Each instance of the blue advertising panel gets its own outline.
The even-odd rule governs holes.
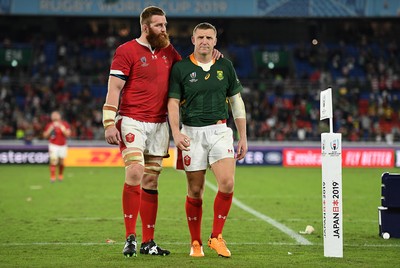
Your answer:
[[[282,149],[278,149],[258,148],[256,147],[252,148],[250,147],[244,159],[237,161],[238,166],[242,165],[246,165],[269,166],[282,166],[283,158],[282,153]]]
[[[324,1],[310,0],[232,0],[140,0],[0,0],[0,14],[23,15],[43,15],[78,16],[110,16],[115,17],[119,16],[132,17],[137,17],[144,8],[150,5],[155,5],[163,8],[169,17],[262,17],[269,18],[318,17],[322,18],[337,17],[399,17],[400,11],[400,1],[396,0],[328,0]]]
[[[15,164],[19,165],[24,164],[48,164],[49,160],[48,147],[46,146],[0,146],[0,164]]]
[[[243,2],[244,1],[214,0],[193,1],[187,0],[138,0],[134,1],[130,0],[39,0],[35,1],[29,0],[13,0],[11,10],[12,14],[52,15],[87,16],[116,16],[137,17],[145,7],[152,5],[158,6],[166,12],[167,16],[180,17],[211,17],[242,16],[253,16],[255,8],[255,1]]]

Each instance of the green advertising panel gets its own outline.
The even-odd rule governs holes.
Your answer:
[[[282,51],[257,51],[256,50],[255,55],[256,62],[258,66],[262,66],[270,68],[287,68],[289,65],[289,57],[288,52]]]
[[[20,66],[25,66],[29,65],[30,62],[32,57],[32,49],[30,48],[0,48],[0,65],[5,66],[11,66],[15,67]]]

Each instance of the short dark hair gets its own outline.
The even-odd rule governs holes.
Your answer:
[[[151,20],[151,17],[155,15],[166,16],[166,14],[161,8],[154,6],[149,6],[145,8],[140,15],[140,23],[141,25],[145,24],[149,24]]]
[[[195,32],[199,29],[207,30],[208,29],[213,29],[216,35],[217,35],[217,31],[215,27],[211,24],[207,22],[204,22],[200,23],[196,26],[195,27],[193,31],[193,36]]]

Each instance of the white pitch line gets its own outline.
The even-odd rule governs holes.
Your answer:
[[[237,206],[243,210],[264,221],[270,224],[281,231],[289,236],[300,244],[303,245],[312,245],[312,242],[311,242],[298,234],[297,233],[286,226],[271,218],[257,211],[246,205],[234,197],[232,202]],[[213,190],[215,192],[219,191],[218,190],[218,189],[215,185],[211,183],[206,180],[206,186]]]
[[[57,221],[102,221],[100,220],[107,221],[121,221],[123,220],[123,216],[119,217],[108,218],[96,217],[91,217],[73,218],[56,218]]]
[[[122,245],[126,242],[116,242],[112,243],[100,242],[32,242],[30,243],[0,243],[0,247],[19,246],[105,246],[118,245]],[[298,243],[267,242],[263,243],[255,242],[244,242],[229,242],[230,245],[257,245],[264,246],[262,245],[279,246],[298,246]],[[365,247],[370,248],[374,247],[379,248],[400,248],[400,244],[344,244],[345,247]],[[165,242],[162,244],[171,245],[177,245],[179,246],[188,244],[185,242]],[[323,243],[317,243],[312,246],[323,246]]]
[[[35,245],[38,246],[48,246],[52,245],[69,246],[75,246],[75,245],[79,246],[84,246],[103,245],[107,246],[112,245],[122,245],[126,243],[124,242],[115,242],[111,243],[103,242],[33,242],[31,243],[6,243],[0,244],[0,246],[31,246]],[[233,245],[265,245],[288,246],[294,246],[299,245],[296,243],[288,243],[268,242],[264,243],[254,242],[231,242],[228,244]],[[186,245],[189,243],[185,242],[166,242],[162,244],[171,245]]]

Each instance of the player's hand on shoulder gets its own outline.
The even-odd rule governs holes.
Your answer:
[[[214,48],[212,53],[212,57],[216,60],[217,60],[224,57],[224,55],[218,50]]]

